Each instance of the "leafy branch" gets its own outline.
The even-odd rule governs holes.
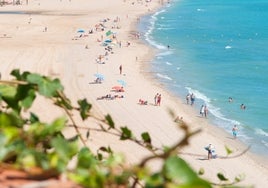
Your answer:
[[[151,137],[148,132],[141,133],[140,138],[135,137],[131,130],[127,126],[117,128],[112,118],[109,114],[101,118],[93,116],[89,113],[93,106],[84,99],[77,101],[78,107],[73,107],[70,101],[64,94],[63,87],[58,79],[53,80],[48,77],[33,73],[27,72],[20,73],[20,70],[13,70],[10,74],[17,79],[10,81],[0,81],[0,101],[2,106],[0,110],[0,166],[5,167],[9,164],[28,173],[30,178],[41,179],[58,176],[63,173],[67,174],[68,178],[85,187],[135,187],[195,187],[206,188],[211,187],[215,184],[203,179],[182,159],[178,155],[178,150],[188,145],[188,140],[193,136],[199,133],[202,130],[189,131],[188,126],[183,122],[178,123],[180,127],[184,132],[184,137],[171,147],[167,148],[158,148],[153,146]],[[128,140],[135,143],[151,152],[151,156],[144,158],[139,164],[130,166],[125,163],[124,157],[113,152],[112,148],[101,146],[95,153],[86,145],[86,141],[90,136],[90,131],[98,131],[116,136],[122,141]],[[31,111],[26,117],[22,112],[30,110],[35,100],[40,95],[51,100],[58,107],[64,111],[67,117],[60,117],[49,123],[41,122],[39,116]],[[74,111],[79,112],[81,119],[85,120],[90,117],[94,118],[98,123],[99,127],[89,128],[80,126],[76,123],[72,113]],[[147,166],[149,162],[156,159],[161,160],[163,164],[162,168],[158,171],[151,173]],[[68,126],[73,126],[77,135],[71,138],[67,138],[62,134],[62,130]],[[76,169],[67,169],[67,164],[76,157]],[[87,129],[86,139],[84,139],[80,131]],[[219,173],[218,178],[223,181],[228,180],[223,175]],[[79,140],[83,143],[83,147],[79,148],[78,142]],[[233,184],[226,184],[226,183],[219,186],[228,186]]]

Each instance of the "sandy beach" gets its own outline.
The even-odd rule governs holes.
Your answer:
[[[216,173],[221,172],[232,182],[236,175],[245,174],[245,180],[238,185],[252,185],[258,188],[262,188],[268,185],[268,161],[248,152],[241,156],[232,158],[248,148],[229,134],[209,123],[208,119],[200,117],[199,113],[191,106],[186,104],[185,97],[177,98],[167,91],[164,85],[159,84],[150,71],[150,60],[154,57],[155,50],[144,44],[140,38],[136,25],[139,21],[139,17],[145,14],[152,13],[166,4],[167,0],[147,2],[143,0],[100,0],[35,0],[26,5],[24,1],[22,5],[7,5],[0,7],[0,64],[1,80],[13,79],[10,75],[11,70],[17,69],[34,72],[60,79],[64,86],[66,95],[76,104],[76,100],[86,98],[93,106],[93,114],[99,117],[110,113],[118,126],[128,126],[138,138],[142,132],[149,132],[152,138],[153,145],[160,147],[174,144],[183,136],[183,132],[178,127],[169,113],[169,109],[186,122],[192,131],[202,129],[201,133],[193,137],[190,141],[189,146],[180,150],[181,156],[197,171],[203,167],[205,171],[204,178],[216,183],[220,183]],[[124,153],[129,163],[134,164],[150,153],[134,143],[118,141],[117,137],[99,132],[93,132],[90,138],[86,143],[93,151],[104,145],[109,146],[115,151]],[[41,99],[33,108],[41,114],[45,121],[49,121],[61,115],[61,111],[46,105]],[[207,160],[207,151],[203,148],[210,143],[214,145],[219,158]],[[77,120],[82,127],[93,127],[97,125],[93,118],[82,123],[78,118]],[[161,95],[161,102],[159,106],[154,105],[154,98],[157,93]],[[225,160],[226,154],[225,145],[234,151],[229,158]],[[68,127],[63,133],[68,136],[75,134],[73,128]],[[113,86],[124,86],[124,92],[115,92]],[[95,83],[96,74],[100,74],[103,79],[101,83]],[[101,98],[106,95],[117,96],[114,100]],[[147,105],[138,104],[140,99],[147,101]],[[110,50],[104,43],[113,43]],[[122,68],[121,75],[119,68],[121,64]],[[158,168],[157,163],[152,168]]]

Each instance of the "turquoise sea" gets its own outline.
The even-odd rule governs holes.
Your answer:
[[[221,127],[231,134],[231,130],[234,124],[239,125],[238,138],[246,144],[251,146],[251,150],[256,153],[263,155],[268,155],[268,20],[268,0],[212,0],[190,0],[174,0],[154,14],[143,17],[139,25],[139,29],[144,40],[159,51],[151,63],[151,68],[158,80],[165,85],[168,90],[179,97],[184,99],[187,93],[194,93],[196,97],[196,102],[195,107],[198,111],[202,104],[206,104],[209,109],[209,120],[212,121],[213,125]],[[245,110],[240,109],[241,104],[246,106]],[[233,102],[228,102],[228,97],[232,97]]]

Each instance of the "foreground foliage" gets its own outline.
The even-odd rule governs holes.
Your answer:
[[[46,179],[50,177],[56,177],[62,174],[66,174],[68,178],[85,187],[149,187],[154,187],[209,188],[215,185],[225,187],[231,187],[235,182],[239,182],[242,178],[236,177],[234,181],[230,181],[220,173],[217,175],[224,184],[220,185],[214,184],[200,177],[205,172],[201,169],[198,174],[182,159],[178,155],[178,149],[187,145],[190,137],[199,132],[190,132],[184,123],[180,122],[180,127],[185,133],[185,137],[173,146],[162,148],[157,148],[152,145],[150,134],[146,132],[142,133],[138,139],[128,127],[116,127],[111,116],[107,115],[100,119],[93,117],[90,113],[92,106],[84,99],[77,102],[78,107],[73,107],[70,101],[63,93],[63,87],[58,79],[54,79],[29,72],[20,73],[20,70],[14,70],[10,73],[17,79],[10,81],[0,81],[0,98],[1,102],[0,117],[0,157],[1,165],[10,164],[15,167],[28,173],[30,178],[37,179]],[[78,111],[82,120],[92,117],[99,121],[99,127],[94,128],[106,134],[112,134],[117,135],[120,140],[129,140],[150,151],[152,155],[144,159],[138,164],[131,166],[126,165],[124,157],[113,152],[112,148],[101,146],[96,153],[86,146],[86,141],[90,135],[90,129],[87,130],[87,138],[83,138],[79,128],[72,117],[72,111]],[[38,115],[30,111],[31,107],[36,99],[41,96],[47,98],[66,113],[66,116],[57,118],[52,123],[41,122]],[[152,159],[157,159],[162,160],[163,164],[162,168],[157,172],[151,172],[147,165]],[[62,134],[62,130],[70,124],[75,128],[77,135],[71,138],[67,138]],[[77,160],[75,169],[67,169],[69,162],[74,158],[78,159]],[[85,146],[79,147],[78,142],[80,141]]]

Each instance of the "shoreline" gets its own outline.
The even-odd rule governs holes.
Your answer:
[[[254,152],[248,151],[244,154],[247,158],[250,158],[246,160],[251,160],[262,168],[267,174],[268,166],[268,161],[266,157],[265,156]],[[208,129],[209,134],[213,134],[214,132],[218,132],[214,135],[219,136],[217,139],[221,139],[228,138],[232,137],[232,135],[228,133],[225,129],[217,126],[215,126],[211,123],[209,119],[206,120],[206,124],[211,127],[205,127],[209,129],[209,131]],[[151,71],[151,65],[150,63],[146,66],[148,73],[144,73],[146,78],[147,79],[155,85],[163,90],[163,91],[167,89],[163,84]],[[251,148],[248,145],[237,138],[235,143],[231,143],[235,145],[231,146],[237,150],[244,150],[240,148],[244,148],[246,151],[248,147]],[[166,94],[169,95],[176,100],[176,103],[181,103],[178,105],[184,104],[182,96],[175,95],[175,94],[170,91]],[[142,40],[144,45],[146,45],[150,47],[148,48],[152,48],[153,53],[156,54],[157,49],[150,44],[149,43],[149,42],[144,39]],[[198,114],[198,111],[199,112],[197,108],[193,107],[191,114]],[[148,14],[146,14],[141,16],[141,17],[148,16]],[[181,157],[185,156],[182,152]],[[151,61],[148,62],[153,62],[153,57]],[[136,28],[138,28],[137,25]],[[186,161],[188,161],[187,158]]]
[[[253,152],[247,150],[248,146],[240,140],[236,138],[235,142],[232,142],[232,149],[240,152],[244,150],[246,151],[246,153],[242,155],[246,158],[246,161],[251,162],[249,163],[259,166],[266,174],[268,171],[268,160],[263,156],[257,153],[253,153]],[[206,125],[205,130],[208,134],[213,135],[214,138],[218,140],[223,140],[227,138],[229,139],[232,138],[232,135],[228,133],[225,129],[221,128],[222,127],[215,126],[208,120],[210,119],[206,119],[205,122]],[[151,71],[151,67],[150,63],[148,65],[144,65],[147,69],[146,73],[143,72],[145,78],[147,79],[157,87],[161,88],[162,92],[168,89],[161,82]],[[182,97],[177,96],[173,93],[169,91],[165,93],[171,98],[174,99],[175,103],[179,106],[180,106],[185,103]],[[192,161],[191,157],[191,153],[184,152],[186,153],[185,155],[183,152],[179,155],[187,161]],[[193,107],[189,107],[193,109],[188,110],[188,108],[187,113],[194,115],[198,114],[198,109]],[[157,49],[156,49],[147,42],[149,41],[143,41],[143,45],[148,46],[153,49],[151,50],[156,54]],[[191,121],[189,122],[185,122],[187,123],[191,126],[192,122]],[[153,57],[152,60],[147,62],[151,62],[153,62]],[[144,15],[142,16],[147,16],[148,14]],[[264,181],[267,181],[267,177],[266,180]],[[189,164],[192,165],[192,163]],[[190,113],[188,112],[191,111]]]
[[[73,10],[67,1],[62,3],[66,8],[60,11],[71,15],[78,13],[81,8],[84,13],[88,7],[87,15],[81,15],[70,17],[75,20],[69,24],[65,23],[64,16],[54,10],[54,19],[46,19],[48,15],[33,15],[33,21],[32,25],[17,22],[26,34],[14,34],[7,45],[11,42],[8,50],[1,48],[2,61],[8,63],[0,66],[4,73],[4,78],[9,78],[9,69],[16,67],[55,76],[60,78],[65,87],[65,91],[72,101],[85,97],[93,104],[94,112],[99,115],[110,113],[118,125],[127,125],[138,136],[141,132],[148,131],[153,139],[153,144],[157,146],[170,145],[180,138],[182,133],[167,112],[168,107],[178,114],[193,130],[203,128],[203,132],[192,139],[189,147],[182,149],[184,153],[200,154],[202,158],[189,155],[180,155],[198,171],[200,167],[204,167],[207,172],[204,177],[212,181],[217,181],[216,174],[223,171],[228,177],[233,178],[240,173],[245,172],[247,176],[243,185],[256,184],[256,187],[263,187],[268,182],[267,175],[267,169],[252,157],[250,153],[237,158],[225,160],[221,159],[205,160],[206,152],[202,147],[211,142],[216,146],[218,155],[225,155],[224,144],[230,144],[235,153],[242,151],[245,146],[236,141],[227,138],[229,135],[219,128],[209,124],[207,120],[199,118],[193,108],[185,105],[183,100],[170,93],[153,75],[149,69],[151,62],[156,51],[151,46],[147,45],[139,39],[133,39],[130,33],[137,30],[136,18],[148,14],[148,7],[137,5],[131,5],[129,1],[118,0],[114,2],[115,9],[111,11],[108,5],[103,8],[101,3],[95,2],[85,3],[85,8],[75,2]],[[121,28],[116,30],[118,39],[123,42],[122,48],[114,48],[114,54],[109,55],[104,65],[95,64],[95,58],[104,52],[103,47],[95,40],[105,33],[99,32],[87,38],[71,40],[70,36],[75,35],[76,29],[93,27],[96,22],[108,16],[112,19],[119,15]],[[97,150],[99,145],[109,145],[116,151],[123,152],[131,164],[138,161],[149,153],[131,143],[120,142],[114,137],[105,135],[105,140],[102,134],[96,132],[88,143],[89,147]],[[113,101],[95,100],[98,96],[110,93],[109,89],[115,84],[117,79],[123,79],[127,82],[126,91],[123,99],[117,99]],[[159,91],[163,96],[162,106],[158,107],[152,105],[142,106],[138,104],[139,98],[145,99],[152,103],[154,96]],[[93,74],[97,72],[105,74],[105,80],[101,85],[87,84],[94,79]],[[39,0],[46,5],[42,11],[53,11],[48,8],[53,8],[53,2]],[[36,107],[38,111],[44,113],[45,118],[52,119],[47,109]],[[28,45],[24,48],[14,52],[18,47],[11,46],[17,43]],[[155,1],[151,8],[151,13],[161,7]],[[33,35],[37,41],[30,41],[21,37]],[[123,63],[123,75],[119,75],[117,67]],[[8,28],[0,27],[0,36],[5,28],[11,32],[15,25]],[[48,23],[48,34],[40,31]],[[81,125],[92,125],[95,121],[89,120]],[[72,128],[67,128],[65,134],[72,135]],[[124,43],[128,41],[132,42],[128,48]],[[83,47],[90,43],[88,51]],[[15,57],[10,61],[10,56],[14,53]],[[38,6],[28,7],[33,10]],[[55,39],[55,43],[51,43],[51,39]],[[123,6],[122,10],[116,6]],[[38,22],[44,23],[41,27]],[[38,39],[41,35],[44,39]],[[134,60],[138,55],[138,61]],[[96,13],[91,14],[89,10]],[[27,18],[21,20],[26,22]],[[38,40],[41,40],[39,45]]]

